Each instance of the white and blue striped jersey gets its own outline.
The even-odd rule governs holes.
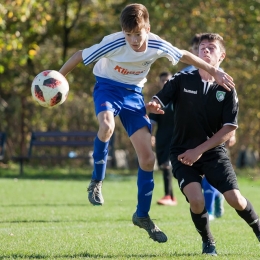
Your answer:
[[[97,62],[94,67],[93,72],[95,76],[103,78],[111,79],[111,80],[126,84],[135,85],[142,88],[147,80],[146,78],[151,66],[158,58],[165,57],[169,59],[174,66],[179,61],[182,56],[182,52],[170,43],[162,39],[158,36],[152,33],[148,33],[146,42],[147,46],[146,50],[143,52],[137,52],[133,50],[126,40],[123,32],[116,32],[118,33],[111,34],[103,38],[101,42],[83,50],[82,55],[83,61],[85,65],[95,62]]]

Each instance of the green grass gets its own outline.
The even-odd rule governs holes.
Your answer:
[[[114,173],[109,169],[103,188],[105,203],[103,207],[94,207],[89,204],[86,191],[89,181],[89,175],[82,179],[74,178],[58,178],[58,173],[53,180],[49,175],[44,179],[42,173],[39,178],[29,179],[27,175],[22,178],[17,178],[16,173],[10,174],[0,179],[0,259],[161,259],[210,259],[212,257],[201,255],[201,240],[192,223],[189,212],[189,206],[180,192],[174,179],[175,194],[178,200],[178,206],[174,207],[157,206],[155,201],[163,195],[163,188],[162,177],[158,171],[155,175],[155,188],[150,216],[168,236],[168,242],[164,244],[159,244],[149,239],[147,233],[132,224],[131,218],[136,206],[136,177],[131,175],[123,176]],[[225,203],[225,212],[224,216],[211,222],[211,230],[217,242],[218,259],[260,259],[260,244],[255,237],[252,231],[236,212]],[[260,182],[245,178],[239,178],[240,190],[253,204],[256,210],[260,213]]]

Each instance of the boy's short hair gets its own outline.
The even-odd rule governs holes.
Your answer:
[[[162,72],[159,74],[159,78],[166,77],[168,77],[172,75],[171,73],[167,72]]]
[[[191,49],[193,53],[198,53],[198,48],[199,46],[201,33],[198,33],[197,35],[196,33],[192,39],[190,45],[191,43],[190,49]]]
[[[149,14],[147,9],[144,5],[135,3],[134,4],[130,4],[125,7],[122,11],[120,17],[120,23],[123,30],[128,32],[139,31],[143,28],[148,28],[150,25],[149,18]]]
[[[199,43],[200,45],[201,41],[206,40],[211,41],[209,42],[214,41],[218,41],[221,51],[225,52],[226,51],[225,48],[223,37],[216,33],[202,33],[200,37],[200,41]]]
[[[191,41],[191,46],[196,45],[194,44],[198,45],[200,41],[201,33],[197,33],[199,34],[195,34]]]

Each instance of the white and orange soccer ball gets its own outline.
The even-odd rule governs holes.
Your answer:
[[[69,91],[69,86],[68,82],[64,76],[60,73],[58,71],[52,70],[45,70],[47,71],[43,71],[36,76],[33,81],[31,87],[31,91],[33,99],[38,102],[41,106],[48,107],[54,107],[62,104],[67,98]]]

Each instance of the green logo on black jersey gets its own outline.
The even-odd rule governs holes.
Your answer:
[[[221,91],[217,91],[216,93],[216,97],[219,102],[223,101],[225,97],[226,92]]]

